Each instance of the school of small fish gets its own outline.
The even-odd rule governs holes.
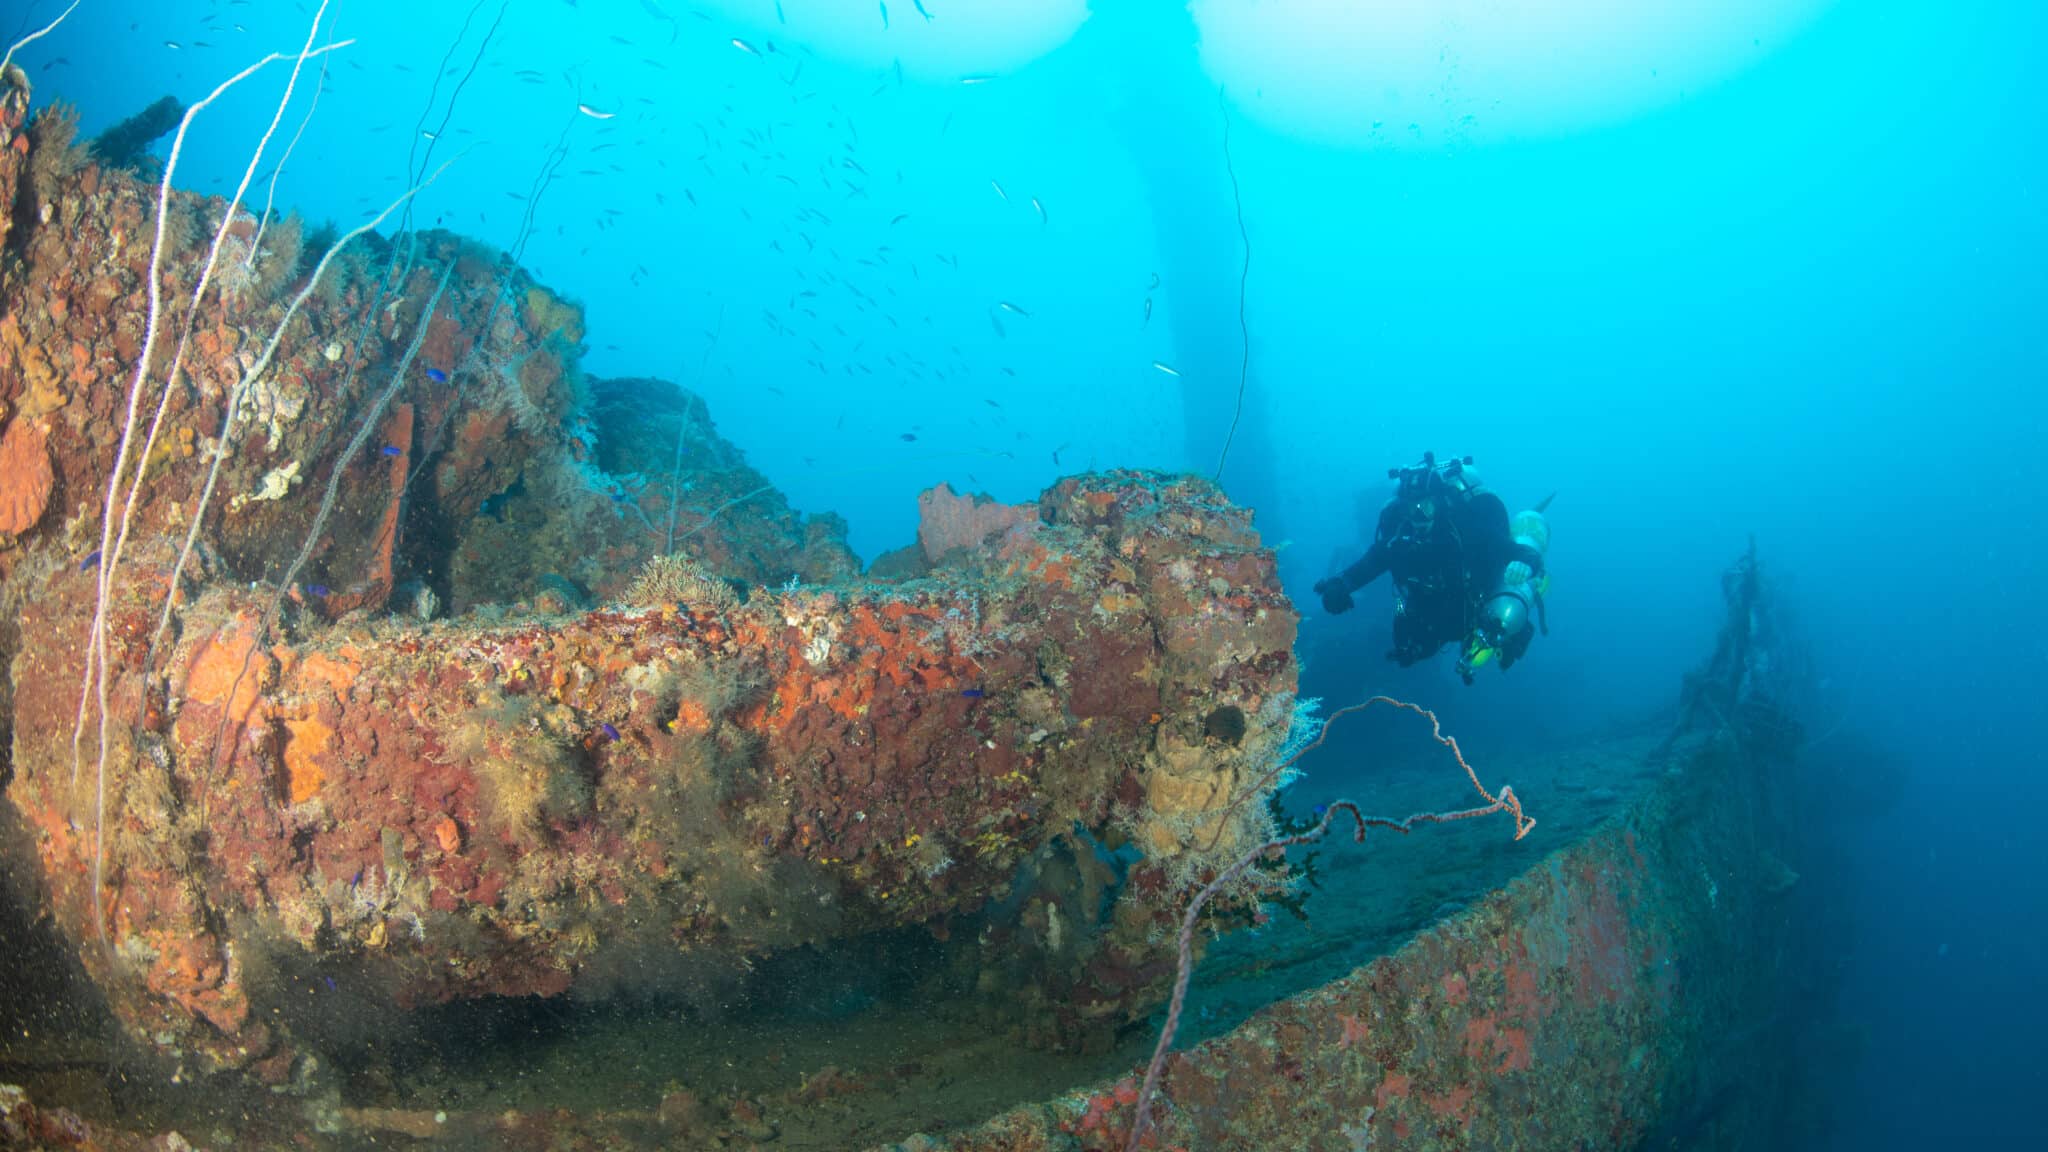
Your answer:
[[[634,64],[560,68],[516,67],[505,56],[463,46],[468,23],[439,65],[437,81],[466,82],[475,70],[505,74],[515,84],[567,90],[570,119],[591,123],[581,136],[564,129],[558,149],[526,192],[507,191],[523,243],[551,182],[596,181],[574,190],[580,204],[567,212],[608,233],[634,205],[608,202],[606,184],[651,197],[661,214],[730,211],[757,232],[768,232],[764,250],[782,264],[793,289],[779,307],[762,308],[760,322],[776,337],[802,342],[809,366],[823,377],[891,378],[967,389],[986,354],[949,342],[936,352],[946,327],[919,302],[954,298],[943,281],[959,273],[960,257],[916,212],[902,209],[906,172],[882,150],[865,146],[853,106],[802,80],[811,49],[715,29],[721,18],[695,5],[673,12],[657,0],[637,0],[655,31],[643,37],[606,31],[612,45],[648,53]],[[662,51],[677,45],[685,33],[722,38],[763,72],[707,107],[696,97],[671,102]],[[201,27],[222,38],[247,32],[222,14],[254,0],[213,0]],[[1014,201],[998,176],[987,181],[1002,209],[1026,202],[1040,229],[1050,229],[1050,211],[1036,194]],[[996,340],[1009,340],[1004,315],[1030,321],[1033,312],[1007,298],[986,306]],[[431,130],[423,112],[413,147],[432,146],[444,133],[473,138],[474,130],[443,121]],[[878,103],[905,86],[900,57],[869,94]],[[971,422],[987,435],[1007,427],[1000,404],[984,396],[988,412]],[[1139,330],[1148,329],[1161,278],[1153,272],[1142,298]],[[342,67],[368,73],[362,59],[348,58],[321,72],[322,91],[334,87]],[[213,40],[164,40],[167,52],[213,49]],[[980,71],[956,77],[963,88],[995,83],[1000,76]],[[878,0],[875,16],[882,34],[892,34],[888,0]],[[797,151],[805,135],[826,137],[824,153]],[[869,223],[906,239],[867,243],[853,238],[876,235]],[[848,309],[870,320],[854,333],[838,318]],[[638,288],[654,274],[640,262],[626,278]],[[938,19],[923,0],[909,0],[925,24]],[[790,25],[783,0],[773,0],[776,28]],[[1182,376],[1170,363],[1154,360],[1151,368],[1169,377]],[[581,18],[595,20],[577,0],[561,0]],[[937,130],[942,142],[954,119],[950,108]],[[387,122],[366,129],[376,136],[399,127]],[[476,224],[492,226],[489,210],[477,209]],[[610,23],[633,32],[632,19],[610,17]],[[479,0],[470,16],[488,12],[490,0]],[[582,167],[565,167],[571,153],[585,158]],[[399,61],[390,68],[411,75],[415,66]],[[441,369],[426,370],[432,381],[447,382]],[[1013,367],[997,365],[1004,377],[1016,378]],[[61,56],[43,68],[69,64]]]

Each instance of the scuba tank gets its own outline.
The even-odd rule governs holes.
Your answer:
[[[1537,508],[1516,513],[1510,522],[1510,533],[1518,543],[1531,547],[1540,554],[1548,555],[1549,529],[1543,510],[1550,502],[1549,497]]]
[[[1457,668],[1460,678],[1470,685],[1474,670],[1493,661],[1534,624],[1547,636],[1547,620],[1543,601],[1549,585],[1548,566],[1546,562],[1542,576],[1512,584],[1502,581],[1481,600]],[[1516,542],[1546,557],[1550,531],[1544,513],[1555,494],[1530,509],[1518,513],[1510,520],[1510,533]]]
[[[1540,601],[1530,582],[1499,585],[1481,602],[1474,625],[1467,638],[1457,669],[1461,678],[1469,685],[1474,670],[1491,662],[1530,627],[1532,615]]]
[[[1536,593],[1528,581],[1512,585],[1503,585],[1495,589],[1482,605],[1477,629],[1493,647],[1502,646],[1529,627],[1537,599]]]
[[[1545,511],[1554,497],[1554,492],[1534,508],[1520,511],[1510,520],[1510,534],[1518,544],[1531,548],[1545,559],[1543,574],[1534,578],[1529,585],[1533,598],[1532,602],[1541,633],[1548,635],[1543,603],[1549,588],[1549,568],[1547,562],[1547,552],[1550,534]]]

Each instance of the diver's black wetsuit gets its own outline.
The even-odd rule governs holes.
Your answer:
[[[1518,560],[1528,565],[1533,575],[1542,574],[1543,557],[1537,550],[1517,542],[1511,535],[1505,503],[1489,492],[1462,494],[1439,490],[1431,496],[1439,510],[1424,535],[1413,532],[1410,512],[1412,498],[1403,494],[1387,504],[1380,513],[1374,542],[1364,557],[1342,573],[1316,585],[1327,609],[1337,613],[1351,608],[1351,594],[1390,571],[1395,585],[1394,649],[1388,655],[1404,668],[1432,656],[1447,642],[1462,642],[1470,626],[1470,613],[1497,584],[1506,565]]]

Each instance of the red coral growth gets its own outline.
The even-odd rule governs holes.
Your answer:
[[[1490,1067],[1496,1074],[1516,1071],[1526,1071],[1533,1065],[1533,1056],[1529,1034],[1523,1029],[1503,1025],[1492,1015],[1479,1015],[1467,1021],[1464,1029],[1465,1055],[1476,1064]]]
[[[1440,984],[1447,1002],[1453,1006],[1463,1005],[1468,997],[1468,982],[1462,974],[1454,972],[1443,975]]]
[[[0,442],[0,533],[19,536],[35,526],[46,508],[54,486],[54,475],[46,447],[47,434],[31,420],[15,419]]]
[[[1617,1003],[1630,983],[1631,967],[1626,946],[1628,913],[1608,871],[1587,865],[1570,891],[1578,906],[1572,919],[1573,941],[1571,966],[1575,976],[1574,991],[1582,1001],[1591,1002],[1593,997],[1610,1004]]]
[[[927,560],[935,563],[954,549],[978,550],[990,543],[992,537],[1000,537],[998,548],[1030,534],[1039,524],[1039,510],[1037,504],[1009,505],[997,503],[983,495],[965,496],[954,493],[948,484],[943,483],[919,495],[919,543]]]

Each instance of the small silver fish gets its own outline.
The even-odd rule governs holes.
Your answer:
[[[991,184],[996,194],[1000,197],[1007,203],[1008,199],[1007,193],[1005,192],[1000,183],[992,179]]]
[[[1171,366],[1161,361],[1153,361],[1152,367],[1168,376],[1177,378],[1181,376],[1180,372]]]
[[[997,305],[1001,309],[1026,318],[1030,318],[1030,314],[1018,306],[1008,301],[1002,301]]]
[[[1046,211],[1038,198],[1034,197],[1030,201],[1032,206],[1040,216],[1042,225],[1048,224]]]
[[[616,113],[600,111],[587,104],[579,104],[577,109],[583,114],[599,121],[613,119]]]
[[[760,56],[760,52],[743,39],[737,38],[733,38],[731,42],[733,46],[750,55],[756,56]]]

